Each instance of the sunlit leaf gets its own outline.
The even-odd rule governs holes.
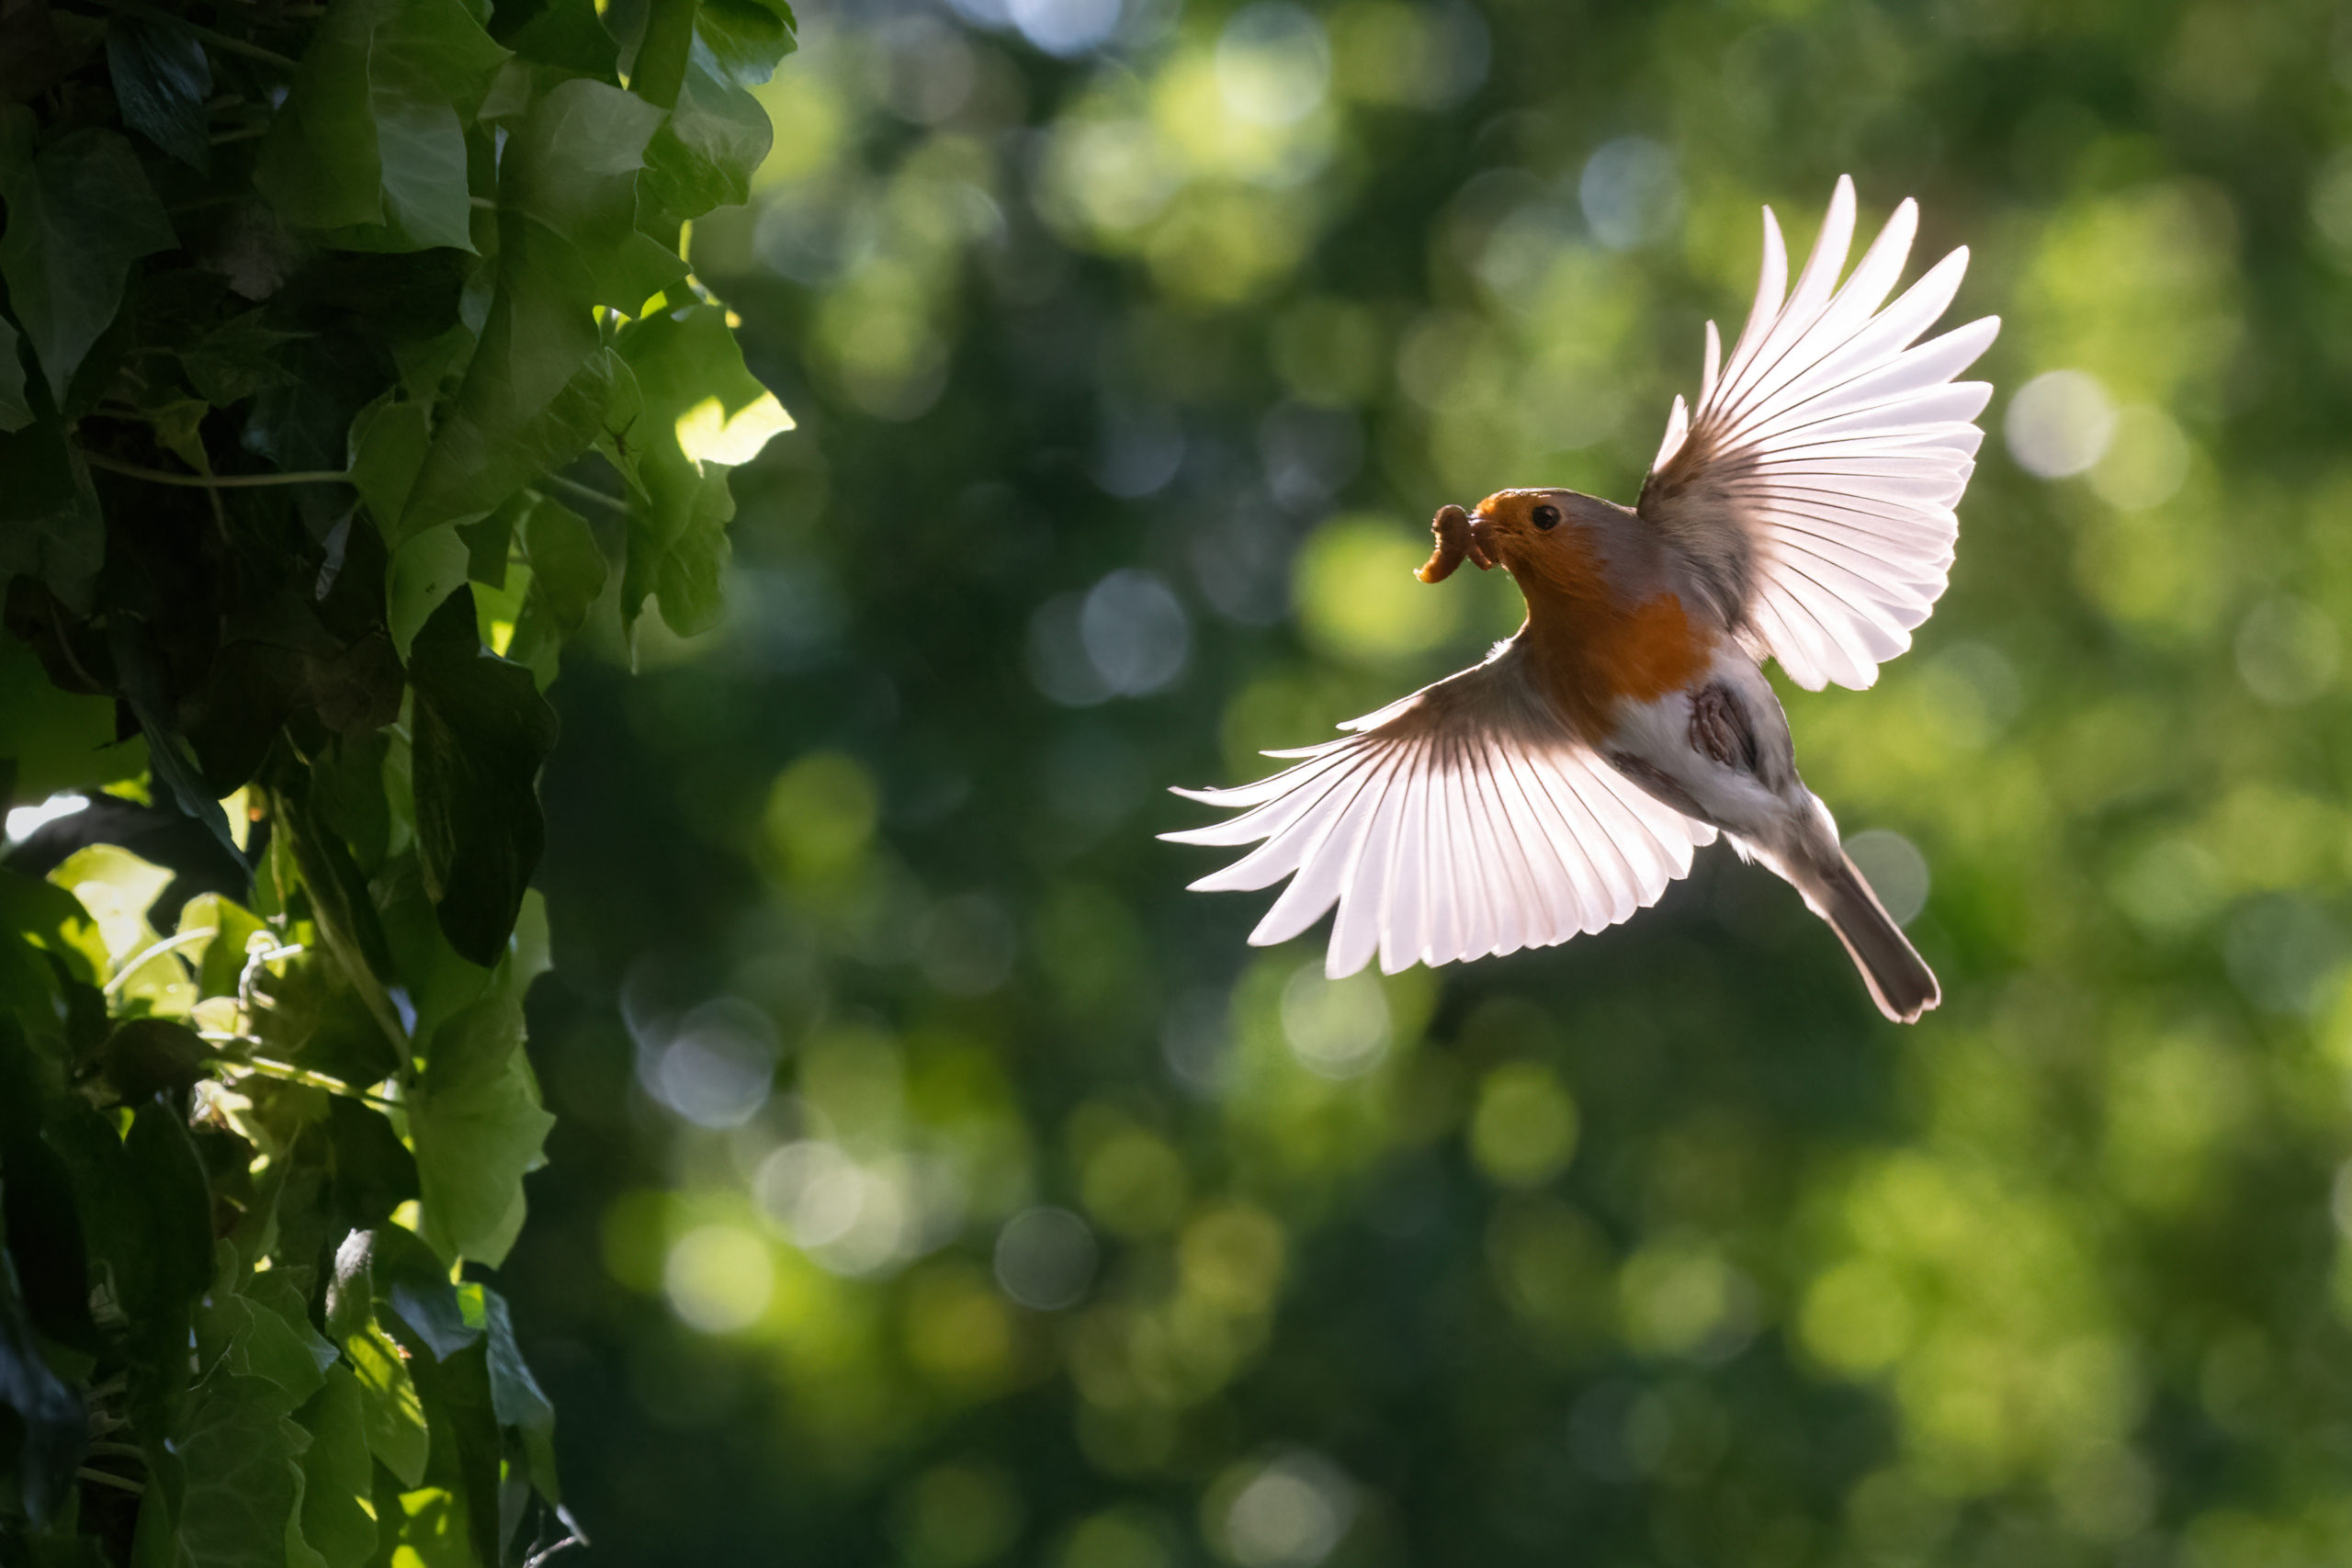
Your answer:
[[[661,113],[631,94],[577,77],[538,94],[508,141],[500,163],[498,284],[471,363],[455,405],[440,423],[395,535],[403,539],[433,526],[485,516],[535,476],[576,457],[597,434],[612,381],[591,309],[599,304],[632,312],[684,269],[682,261],[635,230],[637,176]]]
[[[525,1208],[521,1177],[542,1163],[541,1148],[553,1120],[541,1107],[537,1084],[522,1048],[524,1031],[519,998],[503,994],[485,999],[444,1024],[430,1043],[426,1069],[410,1112],[421,1181],[425,1235],[445,1256],[469,1258],[494,1266],[503,1259],[520,1228]]]

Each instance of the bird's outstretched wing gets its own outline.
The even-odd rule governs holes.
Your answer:
[[[1679,398],[1636,511],[1687,556],[1705,589],[1760,656],[1770,655],[1799,685],[1869,687],[1881,663],[1901,653],[1946,586],[1958,529],[1954,508],[1972,473],[1989,384],[1952,380],[1991,344],[2000,322],[1991,316],[1917,344],[1955,295],[1968,259],[1964,247],[1948,255],[1889,306],[1880,309],[1901,273],[1917,228],[1917,204],[1904,201],[1841,288],[1838,285],[1856,224],[1853,184],[1841,176],[1813,253],[1785,301],[1786,255],[1777,221],[1766,208],[1762,269],[1751,317],[1719,374],[1720,339],[1711,321],[1696,417]]]
[[[1310,749],[1268,754],[1298,760],[1288,770],[1243,787],[1175,793],[1244,814],[1206,828],[1161,835],[1173,841],[1229,847],[1264,841],[1237,863],[1191,885],[1194,890],[1255,890],[1292,878],[1249,941],[1265,946],[1296,936],[1338,902],[1326,969],[1334,978],[1358,971],[1377,953],[1385,973],[1552,944],[1617,923],[1656,901],[1715,831],[1645,794],[1579,740],[1526,677],[1524,654],[1514,640],[1487,660],[1344,727],[1354,733]]]

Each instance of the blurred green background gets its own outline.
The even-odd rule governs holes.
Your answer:
[[[504,1285],[560,1412],[562,1459],[598,1562],[1291,1568],[1361,1564],[2308,1564],[2352,1558],[2352,840],[2339,626],[2352,598],[2352,11],[2320,4],[1437,1],[956,0],[953,7],[827,1],[765,97],[778,140],[753,206],[697,228],[693,256],[800,425],[742,474],[729,624],[709,638],[574,662],[547,788],[556,972],[535,994],[533,1053],[560,1122]],[[1241,942],[1268,897],[1183,893],[1217,858],[1151,838],[1204,817],[1161,786],[1227,782],[1475,656],[1518,616],[1501,577],[1414,584],[1431,510],[1509,485],[1565,484],[1630,501],[1711,317],[1737,331],[1770,200],[1802,249],[1840,172],[1857,177],[1867,231],[1917,194],[1925,262],[1964,242],[1976,258],[1951,321],[2000,312],[1987,439],[1943,606],[1873,693],[1788,694],[1803,763],[1945,984],[1944,1009],[1909,1032],[1879,1021],[1837,945],[1784,886],[1717,849],[1649,915],[1564,948],[1390,980],[1320,978],[1321,934],[1262,953]]]

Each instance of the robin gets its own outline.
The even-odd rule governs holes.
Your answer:
[[[1326,968],[1338,978],[1378,957],[1385,973],[1545,945],[1615,924],[1655,901],[1717,834],[1788,881],[1839,936],[1884,1015],[1910,1022],[1940,1001],[1939,982],[1845,853],[1830,812],[1800,779],[1786,716],[1759,665],[1769,656],[1805,689],[1869,687],[1944,591],[1989,384],[1953,381],[1995,339],[1996,317],[1917,343],[1955,297],[1968,255],[1957,249],[1885,308],[1917,227],[1916,204],[1903,202],[1841,288],[1857,215],[1851,180],[1840,179],[1806,266],[1785,299],[1786,250],[1768,207],[1757,301],[1726,364],[1711,321],[1696,415],[1677,396],[1661,446],[1634,507],[1558,489],[1508,490],[1440,513],[1425,581],[1442,581],[1462,558],[1508,570],[1527,601],[1526,623],[1482,662],[1343,727],[1343,738],[1294,752],[1290,769],[1240,788],[1176,792],[1243,815],[1166,839],[1257,849],[1192,887],[1253,890],[1291,879],[1249,940],[1261,946],[1292,939],[1337,903]]]

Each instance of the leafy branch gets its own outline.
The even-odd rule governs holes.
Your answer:
[[[205,22],[138,0],[9,6],[0,152],[0,807],[116,789],[202,826],[194,849],[160,866],[107,840],[102,811],[69,819],[0,866],[0,1561],[169,1561],[346,1568],[409,1554],[434,1563],[542,1562],[586,1539],[562,1506],[548,1406],[487,1274],[507,1257],[549,1125],[526,1050],[523,998],[548,964],[537,778],[556,735],[545,692],[567,642],[594,622],[625,638],[649,606],[682,635],[716,623],[732,504],[727,473],[790,421],[743,366],[723,310],[686,276],[682,225],[746,194],[769,131],[751,94],[794,42],[784,0],[653,0],[638,36],[616,37],[592,1],[372,0],[214,7]],[[610,470],[611,492],[563,472],[592,458]]]

